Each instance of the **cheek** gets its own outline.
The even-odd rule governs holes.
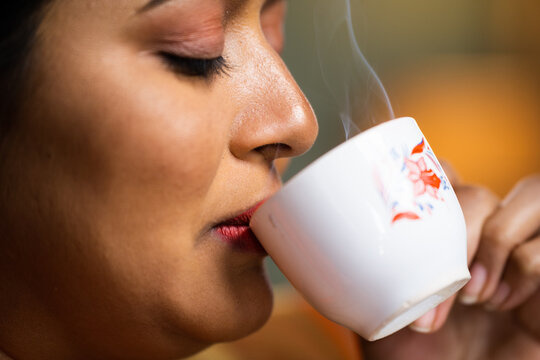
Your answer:
[[[66,213],[66,209],[76,208],[60,220],[70,229],[59,238],[60,246],[72,236],[87,250],[85,262],[93,261],[88,254],[105,259],[104,267],[112,269],[108,276],[122,278],[126,283],[143,288],[165,272],[178,273],[194,262],[184,262],[184,268],[178,268],[178,261],[193,253],[202,222],[201,215],[206,193],[212,185],[228,143],[229,123],[226,108],[220,105],[221,100],[210,91],[178,79],[139,60],[121,53],[109,51],[107,57],[95,63],[82,58],[77,61],[64,61],[63,71],[43,71],[52,78],[44,78],[43,83],[48,85],[47,91],[40,92],[36,102],[42,104],[41,115],[28,126],[34,137],[27,142],[40,154],[47,154],[47,164],[36,158],[36,172],[45,180],[38,191],[50,198],[60,213]],[[78,229],[91,229],[81,238]],[[54,234],[56,229],[47,229]],[[158,259],[152,263],[149,259]]]
[[[87,333],[96,337],[103,322],[115,329],[110,323],[127,324],[138,323],[122,337],[137,338],[141,323],[164,316],[176,327],[212,341],[234,338],[252,331],[265,321],[271,308],[271,294],[259,261],[240,266],[229,259],[230,249],[210,241],[198,243],[197,235],[205,221],[208,192],[227,167],[229,136],[234,118],[234,109],[226,96],[199,83],[183,81],[156,67],[155,59],[149,60],[111,50],[87,49],[96,53],[106,53],[108,57],[95,60],[83,56],[63,62],[63,69],[43,70],[46,91],[39,91],[35,101],[41,105],[38,118],[33,118],[26,131],[32,134],[26,144],[32,160],[33,173],[41,179],[36,190],[56,211],[48,211],[41,227],[34,231],[53,240],[42,251],[51,264],[37,264],[36,273],[46,271],[61,275],[62,294],[73,303],[73,323],[77,323],[81,312],[97,323],[96,328],[89,328]],[[50,299],[62,309],[64,299]],[[130,326],[121,326],[118,332],[124,331]],[[80,284],[89,284],[82,289]]]
[[[212,183],[228,141],[227,136],[230,124],[219,98],[205,89],[180,80],[143,60],[125,54],[108,52],[108,57],[97,63],[77,63],[75,68],[64,70],[54,82],[59,88],[49,92],[55,94],[55,98],[43,101],[57,107],[50,109],[50,132],[64,140],[53,144],[64,148],[58,149],[58,157],[68,154],[77,154],[78,158],[71,156],[66,167],[67,171],[77,165],[69,162],[83,163],[96,168],[87,171],[91,176],[86,180],[94,182],[92,187],[109,193],[114,189],[116,195],[122,191],[128,198],[131,191],[138,193],[131,198],[143,200],[146,208],[153,203],[152,198],[163,204],[175,202],[177,206],[203,196]],[[58,106],[58,94],[66,100]],[[215,104],[211,108],[208,103]]]
[[[134,70],[121,73],[112,69],[109,79],[112,83],[101,82],[104,87],[116,87],[115,94],[109,94],[101,89],[96,89],[98,96],[93,102],[104,104],[106,113],[102,118],[103,138],[99,139],[106,152],[114,154],[113,160],[121,166],[123,171],[143,181],[169,182],[179,190],[184,189],[186,195],[199,196],[211,183],[228,142],[227,135],[230,124],[223,111],[220,115],[216,109],[224,109],[219,104],[219,98],[176,79],[173,75],[160,72],[153,76],[151,72],[133,66],[125,65]],[[212,108],[207,103],[213,103]]]

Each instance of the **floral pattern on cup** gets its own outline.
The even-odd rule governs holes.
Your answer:
[[[389,208],[391,215],[389,221],[393,224],[400,221],[411,220],[419,220],[432,214],[436,209],[437,203],[445,201],[444,193],[450,189],[449,183],[432,150],[424,138],[410,150],[405,147],[392,149],[390,156],[394,168],[400,167],[399,173],[395,172],[390,173],[386,171],[382,174],[381,167],[375,171],[375,181],[378,185],[379,191],[385,203]]]

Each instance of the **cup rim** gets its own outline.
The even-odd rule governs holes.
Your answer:
[[[335,153],[341,151],[341,149],[345,147],[350,146],[351,143],[361,141],[362,138],[369,136],[376,131],[379,131],[384,128],[401,122],[408,122],[413,124],[418,127],[416,120],[412,117],[400,117],[398,118],[392,119],[376,125],[346,140],[340,144],[334,147],[316,159],[301,170],[290,179],[283,185],[281,190],[290,186],[294,183],[298,181],[297,179],[304,176],[305,174],[320,163],[324,161]]]

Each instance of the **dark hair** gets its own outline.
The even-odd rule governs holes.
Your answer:
[[[0,0],[0,142],[11,127],[15,117],[18,113],[29,65],[32,46],[36,36],[36,32],[41,22],[45,6],[52,0]]]

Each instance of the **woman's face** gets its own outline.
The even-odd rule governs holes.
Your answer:
[[[14,354],[56,354],[58,358],[163,358],[185,355],[214,342],[232,340],[258,329],[267,319],[272,307],[271,291],[262,266],[264,255],[245,233],[245,222],[226,221],[248,210],[273,193],[281,184],[272,164],[275,158],[297,156],[310,148],[318,131],[313,111],[277,53],[281,49],[285,5],[282,1],[236,0],[56,0],[45,17],[34,50],[28,94],[20,122],[7,139],[0,180],[3,242],[0,251],[8,255],[2,266],[2,290],[22,311],[0,314],[7,322],[14,317],[6,349]],[[21,346],[16,337],[35,340],[31,348]],[[17,325],[16,319],[27,319],[24,326]]]

